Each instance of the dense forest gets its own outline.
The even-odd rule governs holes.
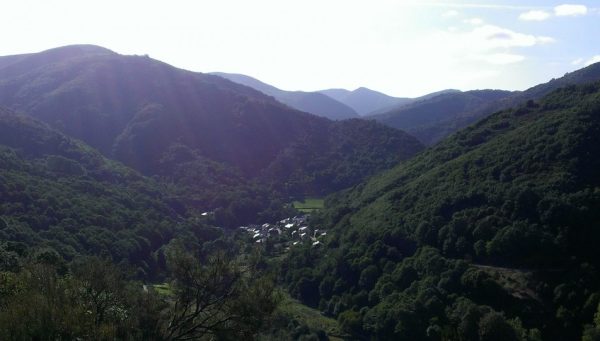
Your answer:
[[[472,124],[428,148],[409,134],[372,120],[353,119],[333,121],[293,109],[262,93],[216,76],[181,70],[144,56],[123,56],[97,46],[68,46],[34,54],[0,57],[0,106],[0,140],[0,340],[107,339],[184,340],[470,340],[600,340],[600,233],[596,229],[600,222],[600,84],[596,82],[597,64],[519,94],[497,91],[447,92],[405,105],[416,114],[402,119],[420,127],[449,115],[456,118],[487,106],[496,112],[476,122],[477,115],[467,116]],[[297,201],[310,197],[312,204],[326,197],[324,207],[297,207]],[[447,134],[467,121],[437,132]]]
[[[222,339],[246,338],[256,334],[276,306],[273,282],[256,267],[257,261],[220,228],[212,227],[205,217],[188,210],[174,198],[170,188],[106,158],[91,148],[58,132],[35,120],[0,108],[0,293],[0,339],[134,339],[177,340],[215,335]],[[168,280],[168,294],[161,294],[145,283]]]
[[[600,236],[596,228],[600,220],[597,208],[600,203],[599,153],[600,139],[600,83],[581,86],[570,86],[554,92],[540,101],[528,101],[516,109],[499,112],[458,133],[427,151],[364,184],[329,198],[326,210],[319,215],[317,223],[331,228],[327,247],[319,250],[313,248],[295,249],[283,266],[281,274],[291,292],[304,302],[338,318],[346,331],[359,338],[380,339],[481,340],[563,340],[596,339],[598,334],[594,318],[600,302],[598,263]]]
[[[30,118],[3,110],[0,114],[0,183],[2,227],[0,233],[3,247],[16,252],[21,256],[29,249],[49,247],[68,262],[78,255],[101,255],[108,256],[117,263],[124,262],[136,267],[142,277],[151,277],[158,273],[160,265],[158,250],[177,234],[182,233],[184,224],[185,230],[192,231],[204,228],[201,223],[191,223],[183,206],[161,189],[162,185],[116,162],[108,160],[92,149],[57,132]]]

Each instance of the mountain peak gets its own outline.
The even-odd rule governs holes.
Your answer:
[[[355,110],[359,115],[364,116],[373,111],[378,109],[403,103],[410,99],[404,98],[396,98],[374,90],[364,87],[360,87],[352,91],[350,91],[343,89],[331,89],[321,90],[320,92],[337,100],[345,104]]]
[[[213,72],[209,74],[225,78],[233,82],[247,86],[273,97],[277,100],[293,108],[313,114],[335,120],[351,118],[357,118],[358,114],[350,107],[332,97],[320,92],[289,91],[283,90],[246,75],[218,72]]]
[[[382,94],[386,96],[392,97],[394,96],[390,96],[379,91],[374,90],[366,87],[359,87],[352,91],[352,93],[373,93]]]
[[[78,44],[74,45],[69,45],[45,50],[38,53],[32,53],[15,55],[3,57],[1,58],[14,58],[18,59],[23,58],[42,58],[46,59],[57,60],[75,57],[94,55],[101,55],[116,54],[115,52],[106,48],[100,46],[88,44]]]
[[[40,52],[43,53],[47,53],[80,54],[96,54],[100,53],[105,54],[115,54],[115,52],[107,48],[101,46],[89,44],[76,44],[72,45],[68,45],[60,47],[50,49]]]
[[[4,56],[0,57],[0,74],[5,76],[18,74],[24,71],[39,67],[45,65],[60,62],[74,58],[78,58],[92,56],[117,55],[116,53],[106,48],[94,45],[71,45],[49,49],[38,53],[33,53]]]

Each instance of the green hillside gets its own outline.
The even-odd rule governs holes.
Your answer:
[[[433,96],[389,110],[385,112],[367,117],[376,120],[384,124],[395,128],[404,130],[412,134],[425,144],[430,145],[465,126],[465,121],[473,122],[472,112],[491,102],[510,96],[512,92],[500,90],[476,90],[463,92],[448,92]]]
[[[579,340],[586,324],[592,324],[600,299],[599,252],[600,234],[599,229],[600,179],[598,175],[600,148],[600,83],[558,90],[538,102],[530,101],[513,110],[499,112],[455,134],[429,150],[352,190],[330,197],[316,223],[333,229],[326,249],[302,249],[294,252],[285,265],[283,274],[292,293],[303,301],[336,316],[345,330],[360,338],[383,339],[484,340],[553,340]]]
[[[209,226],[209,218],[186,210],[183,204],[174,198],[172,186],[147,178],[115,161],[110,161],[93,149],[56,131],[31,118],[0,107],[0,340],[112,339],[169,340],[186,338],[197,339],[216,334],[231,339],[256,335],[276,307],[272,280],[263,276],[250,257],[245,257],[236,242],[221,229]],[[159,291],[147,283],[168,281],[168,291]]]
[[[136,268],[140,277],[153,277],[161,268],[156,252],[171,239],[175,233],[183,233],[183,227],[189,225],[186,221],[186,212],[181,204],[174,200],[155,182],[116,162],[107,160],[93,149],[25,116],[19,115],[4,109],[0,109],[0,214],[0,249],[13,250],[23,257],[32,250],[49,247],[68,261],[79,255],[102,255],[110,257],[116,263],[129,264]]]

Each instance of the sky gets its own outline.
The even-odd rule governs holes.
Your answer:
[[[96,44],[122,54],[145,54],[178,67],[199,72],[217,71],[246,74],[282,89],[311,91],[329,88],[345,88],[351,90],[363,86],[398,97],[414,97],[445,89],[473,90],[487,88],[521,90],[563,75],[600,60],[600,1],[594,0],[567,2],[542,0],[497,1],[427,0],[177,0],[166,1],[109,0],[21,0],[0,2],[0,55],[28,53],[71,44]]]

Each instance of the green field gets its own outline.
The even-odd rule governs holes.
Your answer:
[[[310,213],[314,211],[319,210],[324,208],[324,199],[320,198],[307,198],[303,201],[294,201],[293,204],[294,208],[298,210],[306,213]]]
[[[162,284],[158,284],[152,285],[152,286],[157,293],[161,295],[168,296],[174,295],[172,289],[169,284],[170,283],[164,283]]]

